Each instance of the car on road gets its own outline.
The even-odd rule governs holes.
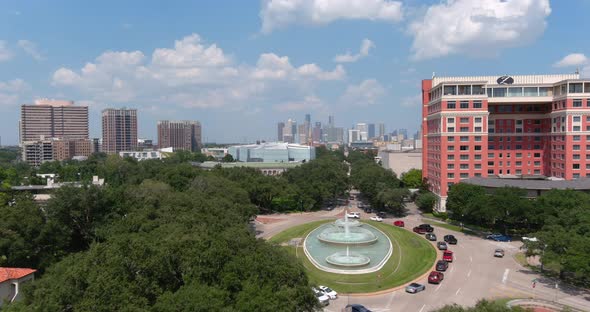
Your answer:
[[[321,291],[315,288],[311,288],[314,293],[317,299],[321,305],[325,306],[329,305],[329,297]]]
[[[386,213],[381,211],[380,211],[376,213],[376,215],[382,218],[386,218]]]
[[[320,286],[322,285],[318,286],[319,290],[323,292],[323,293],[329,297],[329,299],[337,299],[338,297],[338,293],[330,288],[326,286]]]
[[[347,305],[344,311],[349,312],[370,312],[372,311],[368,309],[362,305],[358,304],[350,304],[348,305]]]
[[[433,271],[429,274],[428,281],[429,283],[434,284],[439,284],[444,278],[444,274],[440,272],[434,271]]]
[[[436,264],[436,271],[440,271],[443,272],[447,270],[448,268],[448,262],[444,260],[438,260]]]
[[[432,233],[427,233],[425,236],[426,239],[430,241],[436,241],[437,239],[436,235]]]
[[[393,225],[399,227],[405,227],[405,225],[404,221],[400,220],[397,220],[393,222]]]
[[[412,283],[407,286],[406,285],[405,291],[409,293],[414,293],[414,294],[425,290],[425,285],[424,285],[417,283]]]
[[[511,242],[512,240],[511,236],[505,235],[501,235],[499,236],[495,236],[495,237],[491,239],[498,242]]]
[[[419,227],[425,229],[426,232],[430,233],[434,231],[434,228],[429,224],[422,224],[417,227]]]
[[[491,233],[487,235],[486,234],[486,239],[488,239],[492,240],[496,237],[503,236],[502,234],[496,233]]]
[[[360,219],[360,213],[358,212],[348,212],[347,215],[348,218],[351,218]]]
[[[418,227],[414,227],[413,230],[416,233],[420,234],[424,234],[426,233],[426,229]]]
[[[437,243],[437,248],[440,250],[447,250],[448,247],[447,246],[446,242],[441,242],[443,241]]]
[[[494,257],[500,257],[500,258],[504,257],[505,253],[506,252],[502,249],[496,249],[494,252]]]
[[[444,241],[448,243],[449,244],[453,244],[453,245],[457,244],[457,239],[453,236],[455,235],[445,235],[444,237]]]
[[[453,262],[453,252],[449,250],[445,250],[443,253],[442,259],[448,262]]]
[[[370,220],[380,222],[384,221],[383,220],[381,217],[377,216],[374,216],[370,217]]]

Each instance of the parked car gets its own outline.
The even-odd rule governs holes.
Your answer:
[[[494,257],[500,257],[500,258],[504,257],[505,253],[506,252],[502,249],[496,249],[494,253]]]
[[[329,297],[329,299],[337,299],[338,297],[338,293],[330,288],[326,286],[320,286],[322,285],[318,286],[319,290],[323,292],[323,293]]]
[[[317,299],[320,303],[321,305],[325,306],[329,305],[329,297],[321,291],[315,288],[312,288],[313,291]]]
[[[425,290],[425,285],[424,285],[417,283],[412,283],[407,286],[406,285],[405,291],[409,293],[417,293],[421,291]]]
[[[443,241],[437,243],[437,248],[440,250],[447,250],[448,247],[447,246],[446,242],[441,242]]]
[[[349,198],[349,200],[354,200],[355,199],[354,195],[350,195]]]
[[[487,235],[486,234],[486,239],[490,239],[492,240],[496,237],[503,236],[502,234],[496,233],[491,233]]]
[[[453,245],[457,244],[457,239],[453,236],[455,235],[445,235],[444,237],[444,241],[448,243],[449,244],[453,244]]]
[[[386,218],[386,213],[381,211],[379,212],[377,212],[376,215],[382,218]]]
[[[428,281],[429,283],[434,284],[439,284],[444,278],[444,274],[440,272],[434,271],[433,271],[429,274]]]
[[[346,306],[345,311],[348,312],[370,312],[372,311],[368,309],[362,305],[358,304],[350,304]]]
[[[426,229],[418,227],[414,227],[413,230],[416,233],[420,234],[424,234],[426,233]]]
[[[442,259],[448,262],[453,262],[453,252],[449,250],[445,250],[443,253]]]
[[[397,220],[393,222],[393,225],[399,227],[405,227],[405,225],[404,221],[400,220]]]
[[[428,233],[425,235],[426,239],[428,239],[430,241],[436,241],[437,239],[436,235],[432,233]]]
[[[358,212],[348,212],[347,214],[348,218],[353,218],[360,219],[360,213]]]
[[[422,224],[417,227],[419,227],[425,229],[425,231],[430,233],[434,231],[434,228],[429,224]]]
[[[438,260],[436,264],[436,271],[440,271],[443,272],[447,270],[448,268],[448,262],[444,260]]]
[[[512,240],[512,238],[510,236],[506,235],[501,235],[499,236],[495,236],[492,240],[500,242],[511,242]]]

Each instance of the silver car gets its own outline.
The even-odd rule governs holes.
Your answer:
[[[425,285],[420,284],[416,283],[412,283],[405,288],[406,292],[411,293],[417,293],[421,291],[425,290]]]

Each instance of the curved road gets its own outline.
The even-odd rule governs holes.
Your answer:
[[[458,240],[458,245],[449,245],[449,250],[453,250],[455,258],[445,273],[445,278],[440,285],[428,284],[426,278],[417,281],[426,286],[426,290],[417,294],[408,294],[402,289],[378,295],[341,295],[339,299],[333,301],[323,310],[335,312],[343,311],[345,306],[350,303],[359,303],[376,312],[385,311],[412,311],[423,312],[430,311],[448,304],[455,303],[466,306],[474,305],[480,298],[506,298],[506,297],[543,299],[560,303],[585,311],[590,311],[590,292],[559,286],[555,289],[555,282],[539,275],[518,264],[513,257],[519,250],[520,242],[507,243],[490,241],[441,228],[434,225],[436,237],[441,240],[444,235],[453,234]],[[346,208],[340,207],[330,211],[283,215],[260,216],[256,226],[260,237],[267,239],[280,232],[293,226],[317,220],[333,218],[341,216]],[[423,220],[414,207],[406,218],[402,218],[406,224],[406,230],[411,230],[416,225],[429,222]],[[506,253],[504,258],[493,258],[493,253],[496,248],[503,248]],[[360,211],[362,219],[367,219],[372,215],[364,213],[356,207],[354,200],[350,211]],[[388,218],[382,221],[391,224],[395,219]],[[536,288],[532,287],[532,279],[537,279]]]

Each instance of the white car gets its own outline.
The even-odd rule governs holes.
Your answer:
[[[370,220],[380,222],[384,221],[383,220],[381,217],[377,216],[372,216],[374,217],[370,217]]]
[[[320,303],[321,305],[325,306],[329,305],[329,296],[327,296],[324,292],[319,290],[315,288],[312,288],[313,291],[316,297]]]
[[[320,286],[318,287],[327,297],[328,295],[329,299],[337,299],[338,297],[338,296],[337,292],[326,286]]]
[[[353,218],[360,219],[360,213],[356,212],[349,212],[348,214],[347,212],[347,217],[349,218]]]

